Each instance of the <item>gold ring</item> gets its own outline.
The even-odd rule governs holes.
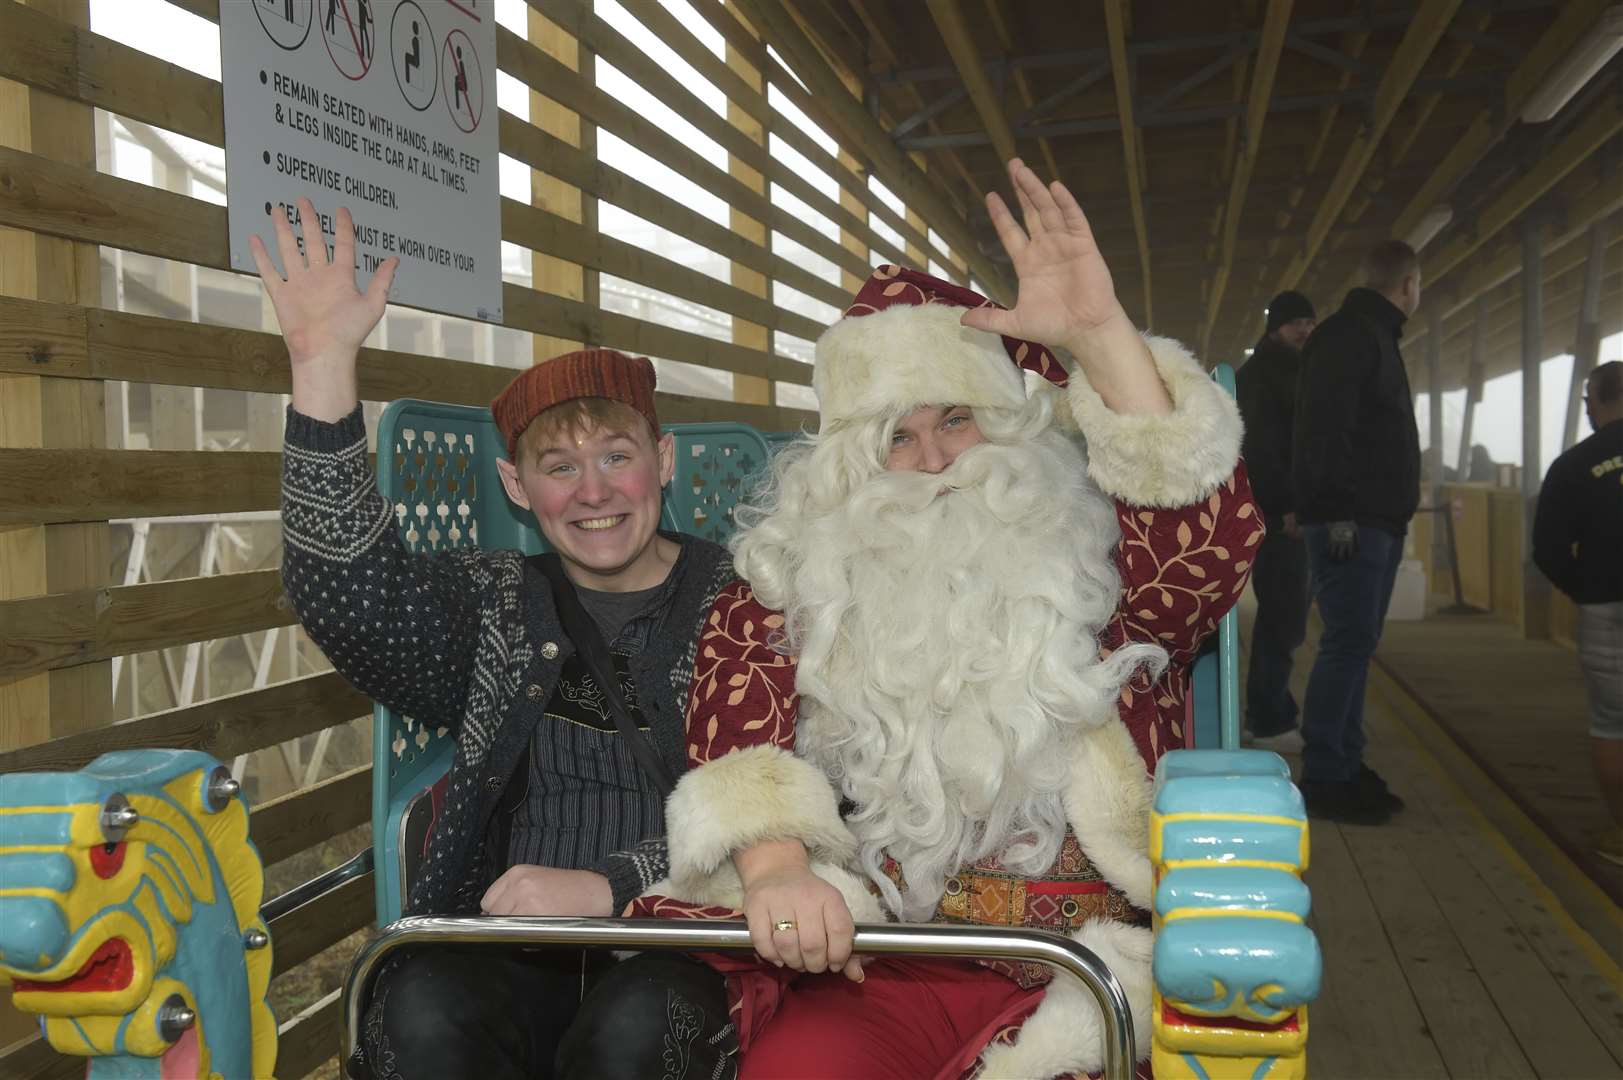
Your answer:
[[[773,925],[774,932],[782,932],[795,930],[797,925],[794,920],[777,920]]]

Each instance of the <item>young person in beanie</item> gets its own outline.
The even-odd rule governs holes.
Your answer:
[[[671,879],[633,909],[673,917],[746,916],[761,961],[726,962],[747,1077],[955,1079],[978,1064],[984,1076],[1038,1078],[1099,1070],[1103,1057],[1097,1005],[1078,983],[1038,967],[938,959],[851,959],[853,919],[1017,925],[1068,933],[1103,957],[1128,991],[1141,1055],[1149,1052],[1151,866],[1147,850],[1152,768],[1165,751],[1186,745],[1190,660],[1243,587],[1263,528],[1238,459],[1242,427],[1234,404],[1177,342],[1138,334],[1125,315],[1081,209],[1062,184],[1045,185],[1017,159],[1009,174],[1025,217],[1023,229],[994,194],[988,208],[1019,275],[1018,305],[1006,311],[968,290],[912,270],[881,266],[815,348],[821,429],[779,453],[758,510],[733,544],[740,579],[724,590],[702,643],[686,742],[691,765],[668,804]],[[1077,358],[1069,374],[1050,350],[1059,346]]]
[[[407,913],[611,916],[665,873],[663,791],[653,772],[679,776],[685,767],[684,717],[700,629],[733,572],[726,551],[700,539],[659,533],[661,490],[674,468],[671,438],[659,433],[651,362],[600,348],[549,359],[519,375],[491,406],[509,454],[498,466],[509,499],[532,513],[558,560],[467,548],[429,557],[409,554],[398,539],[394,513],[374,483],[354,374],[360,344],[382,315],[396,261],[382,265],[364,294],[355,290],[350,215],[340,208],[333,260],[317,237],[307,236],[308,263],[285,216],[274,215],[285,280],[255,236],[252,249],[290,351],[293,393],[284,442],[284,585],[305,629],[346,680],[416,722],[455,732],[456,750],[425,858],[406,905]],[[710,1076],[733,1066],[724,983],[711,968],[673,953],[651,953],[617,966],[607,952],[434,949],[413,952],[380,973],[361,1040],[372,1076],[382,1079]],[[664,1072],[665,1041],[678,1029],[694,1037],[684,1072]],[[572,592],[598,633],[565,632],[564,588]],[[594,658],[626,703],[623,730],[591,670]],[[300,199],[302,221],[316,220],[313,205]]]
[[[1299,752],[1302,743],[1296,731],[1299,708],[1289,689],[1293,651],[1304,642],[1310,601],[1307,552],[1295,514],[1291,475],[1291,451],[1295,405],[1302,349],[1316,325],[1313,304],[1298,291],[1284,291],[1268,304],[1265,331],[1236,375],[1238,403],[1246,427],[1242,451],[1257,504],[1265,517],[1268,533],[1255,557],[1251,581],[1257,602],[1246,691],[1246,726],[1259,748]]]

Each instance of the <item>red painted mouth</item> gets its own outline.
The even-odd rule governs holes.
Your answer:
[[[1283,1020],[1272,1024],[1227,1016],[1204,1017],[1184,1013],[1162,1000],[1163,1023],[1167,1025],[1194,1028],[1225,1028],[1261,1032],[1296,1032],[1299,1028],[1299,1013],[1294,1011]]]
[[[129,945],[122,938],[112,938],[102,944],[72,978],[58,982],[47,982],[19,979],[13,979],[13,992],[110,992],[127,988],[133,980],[133,958]]]

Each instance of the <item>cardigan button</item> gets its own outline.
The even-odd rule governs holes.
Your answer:
[[[539,684],[533,684],[528,687],[526,694],[530,701],[540,701],[545,691]]]
[[[546,641],[541,647],[541,654],[543,658],[550,661],[556,659],[560,652],[559,647],[554,641]]]
[[[503,784],[501,778],[497,776],[491,776],[486,779],[485,784],[487,791],[494,793],[498,793],[502,790]]]

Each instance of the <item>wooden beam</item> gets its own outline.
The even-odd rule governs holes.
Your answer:
[[[1465,134],[1456,141],[1397,217],[1390,232],[1395,236],[1407,235],[1427,212],[1440,203],[1497,142],[1550,71],[1593,26],[1608,0],[1566,0],[1528,55],[1506,81],[1502,99],[1485,106]]]
[[[1520,274],[1520,251],[1516,245],[1506,245],[1494,259],[1473,261],[1473,274],[1443,290],[1434,290],[1435,302],[1443,306],[1445,350],[1457,344],[1471,331],[1473,313],[1479,300],[1493,300],[1492,311],[1509,310],[1515,304],[1515,295],[1506,295],[1505,287]],[[1601,223],[1616,226],[1604,216],[1569,220],[1567,232],[1545,238],[1542,260],[1550,279],[1576,272],[1584,266],[1587,247],[1582,243],[1591,228]],[[1608,230],[1608,249],[1623,242],[1623,234],[1614,227]],[[1406,339],[1406,345],[1413,345],[1427,336],[1423,326],[1417,333]],[[1611,197],[1623,210],[1623,194]],[[1507,266],[1513,255],[1517,264],[1513,269]]]
[[[549,248],[520,243],[531,248],[531,285],[539,291],[577,301],[592,307],[598,306],[598,271]],[[596,201],[579,187],[540,169],[532,168],[530,175],[530,204],[540,211],[576,225],[589,236],[598,236]],[[530,43],[587,82],[594,82],[595,56],[576,37],[533,7],[527,11],[526,35]],[[575,111],[531,87],[528,97],[529,119],[540,130],[584,154],[596,157],[596,128]],[[602,345],[603,341],[589,337],[581,339],[537,333],[530,341],[533,362],[539,362],[586,345]]]
[[[852,8],[882,56],[870,56],[870,63],[883,62],[892,67],[899,66],[902,56],[898,43],[910,41],[911,34],[897,22],[894,3],[890,0],[850,0]],[[950,148],[935,152],[937,160],[950,166],[976,200],[984,199],[984,191],[967,168],[961,153]],[[915,83],[902,83],[897,89],[916,111],[925,108],[925,100]],[[949,199],[962,216],[965,211],[962,199],[942,185]],[[942,131],[939,122],[933,118],[928,121],[928,129],[938,135]],[[994,3],[988,12],[995,22],[1000,19],[1000,7]],[[853,92],[860,92],[860,86],[853,86]]]
[[[1122,138],[1127,184],[1135,233],[1137,238],[1143,298],[1142,326],[1147,329],[1153,326],[1150,255],[1143,201],[1143,176],[1141,172],[1140,134],[1134,119],[1133,80],[1126,49],[1126,24],[1128,16],[1123,0],[1104,0],[1110,58]]]
[[[267,867],[369,821],[373,764],[356,767],[313,785],[261,804],[252,809],[249,828],[263,863]]]
[[[1573,0],[1564,4],[1546,30],[1504,83],[1503,96],[1480,110],[1464,132],[1453,137],[1451,147],[1440,163],[1431,169],[1388,229],[1389,235],[1401,238],[1411,233],[1426,213],[1445,202],[1451,192],[1502,138],[1526,102],[1552,69],[1593,26],[1607,0]],[[1394,163],[1399,162],[1420,131],[1418,118],[1406,142],[1398,144],[1393,156]],[[1356,283],[1348,277],[1334,295],[1342,295]],[[1486,24],[1487,13],[1475,13],[1474,17]],[[1436,94],[1423,103],[1423,108],[1436,102]],[[1429,264],[1425,271],[1436,280]]]
[[[1585,117],[1554,147],[1540,156],[1533,167],[1523,172],[1478,215],[1472,229],[1460,233],[1441,251],[1426,257],[1422,263],[1425,275],[1437,279],[1460,265],[1488,239],[1512,224],[1539,198],[1554,187],[1577,166],[1591,157],[1623,129],[1623,110],[1616,95],[1604,95]]]
[[[60,449],[105,447],[106,421],[102,383],[94,380],[56,378],[37,373],[0,377],[0,446]],[[109,579],[108,526],[97,521],[80,524],[0,529],[0,600],[101,586]],[[111,720],[111,677],[106,666],[99,665],[0,684],[0,747],[24,745],[56,735],[102,727]],[[95,245],[38,233],[25,224],[12,223],[20,232],[0,229],[0,294],[92,307],[100,304],[100,255]],[[96,142],[92,109],[64,94],[0,79],[0,143],[70,171],[95,170]],[[55,46],[32,58],[41,67],[61,60],[90,24],[90,0],[32,0],[29,5],[5,4],[7,20],[38,24],[56,30]],[[0,1038],[8,1034],[15,1021],[9,1009],[0,1010]],[[7,29],[0,25],[0,55],[15,52]]]
[[[698,95],[593,12],[584,0],[549,0],[548,10],[607,62],[613,64],[707,137],[823,215],[837,221],[843,213],[837,200],[825,194],[799,173],[770,155],[766,147],[754,142],[703,101]],[[889,241],[875,233],[868,239],[872,246],[889,249]],[[892,257],[901,259],[900,250],[890,248]],[[866,117],[870,126],[878,127],[871,117]]]
[[[108,449],[12,449],[0,454],[0,525],[47,524],[141,517],[158,517],[277,509],[281,503],[281,457],[280,453],[154,450],[138,453]]]
[[[838,296],[838,289],[803,268],[757,244],[746,241],[737,234],[654,187],[568,145],[505,111],[500,114],[502,152],[577,186],[628,211],[799,290],[833,303],[830,295]]]
[[[1012,300],[1012,290],[1001,267],[981,253],[968,224],[878,125],[848,93],[839,78],[779,0],[737,0],[740,10],[782,54],[791,68],[832,113],[856,153],[870,160],[883,181],[907,204],[920,211],[953,248],[969,257],[974,274],[1001,300]]]
[[[987,76],[978,45],[958,0],[927,0],[930,13],[1001,161],[1006,162],[1017,156],[1015,140],[998,93]]]
[[[0,681],[107,660],[113,657],[292,624],[296,620],[291,605],[282,592],[279,569],[135,585],[92,588],[0,602]]]
[[[1424,0],[1387,65],[1377,89],[1368,123],[1353,137],[1308,230],[1306,242],[1302,250],[1297,253],[1279,280],[1278,289],[1290,289],[1301,280],[1361,179],[1393,119],[1459,7],[1462,0]]]
[[[370,714],[373,702],[332,670],[209,700],[203,703],[152,713],[96,730],[72,734],[0,754],[0,773],[77,770],[107,751],[158,747],[201,750],[223,760],[292,740]]]
[[[225,207],[0,147],[0,225],[8,224],[73,239],[113,245],[166,258],[229,270],[226,258]],[[781,369],[791,381],[807,378],[798,365],[697,335],[685,333],[509,283],[504,288],[505,326],[544,333],[566,321],[611,324],[618,329],[615,338],[574,337],[571,328],[559,335],[569,340],[601,340],[616,347],[725,368],[711,357],[752,358],[754,363]],[[624,244],[614,243],[569,247],[584,238],[578,228],[525,205],[504,199],[504,220],[548,227],[561,247],[599,266],[619,266],[652,287],[685,288],[681,281],[668,278]],[[75,198],[89,206],[120,206],[117,216],[85,214]],[[677,346],[683,355],[638,344],[657,339]],[[711,283],[723,291],[709,294],[717,304],[729,304],[729,285]],[[683,280],[709,291],[710,287],[682,275]]]
[[[280,916],[268,924],[273,950],[273,978],[315,956],[371,922],[374,914],[375,888],[372,872],[368,872],[341,885],[335,889]]]
[[[1015,43],[1008,24],[1007,12],[1002,4],[996,3],[986,4],[986,11],[998,39],[999,47],[1006,56],[1015,53]],[[1024,109],[1029,113],[1037,104],[1027,71],[1017,67],[1011,72]],[[1065,181],[1053,152],[1051,140],[1043,136],[1038,142],[1051,178]]]
[[[341,1006],[341,987],[335,989],[282,1024],[278,1033],[277,1072],[286,1080],[294,1080],[308,1075],[332,1058],[337,1052],[344,1022]]]
[[[1221,250],[1207,303],[1206,317],[1201,336],[1201,356],[1208,356],[1212,332],[1226,289],[1248,188],[1258,155],[1279,60],[1289,23],[1293,0],[1269,0],[1256,57],[1242,144],[1231,176],[1227,201],[1222,212]]]
[[[1341,114],[1341,104],[1329,104],[1320,109],[1317,131],[1310,142],[1299,172],[1300,180],[1288,193],[1274,216],[1274,232],[1265,258],[1255,260],[1256,271],[1241,303],[1229,306],[1238,313],[1228,331],[1234,335],[1228,341],[1226,355],[1238,356],[1242,348],[1254,337],[1257,320],[1254,314],[1271,295],[1264,292],[1269,283],[1269,264],[1277,256],[1312,180],[1316,180],[1320,165],[1328,151]],[[1352,31],[1342,38],[1342,50],[1348,55],[1358,59],[1367,47],[1370,35],[1369,31]],[[1352,84],[1355,75],[1343,69],[1338,74],[1337,88],[1345,92]]]
[[[729,101],[760,122],[765,129],[833,178],[842,188],[841,206],[846,208],[846,191],[912,243],[927,244],[926,236],[911,229],[904,216],[895,213],[867,187],[866,173],[841,161],[837,154],[831,154],[779,109],[770,106],[764,90],[754,90],[684,24],[658,0],[626,0],[623,6],[668,46],[724,92]],[[723,36],[728,48],[751,67],[759,63],[766,82],[818,124],[820,107],[753,35],[732,10],[715,3],[693,5],[703,18],[730,30]],[[797,284],[783,273],[787,261],[780,259],[768,275],[816,296],[816,288]],[[844,301],[824,298],[827,302],[840,304]],[[812,277],[804,271],[799,272],[804,280]]]
[[[1426,95],[1411,106],[1409,120],[1401,134],[1394,133],[1378,173],[1367,178],[1364,188],[1348,206],[1344,219],[1351,223],[1357,223],[1374,203],[1372,195],[1380,192],[1393,171],[1399,168],[1416,146],[1445,96],[1438,92]],[[1460,13],[1450,30],[1447,62],[1442,75],[1449,78],[1458,75],[1473,53],[1471,41],[1454,36],[1461,31],[1480,32],[1486,30],[1493,18],[1493,11],[1488,9],[1470,9]],[[1351,233],[1343,232],[1331,237],[1330,250],[1338,250]],[[1406,234],[1394,233],[1400,237]]]
[[[767,137],[763,114],[771,111],[766,107],[764,74],[739,50],[727,45],[725,52],[726,66],[747,92],[746,100],[753,98],[760,106],[756,109],[747,108],[731,95],[727,100],[727,121],[753,143],[766,149]],[[732,321],[732,339],[737,344],[769,354],[773,351],[772,332],[781,325],[747,321],[735,317]],[[772,405],[775,401],[775,388],[769,380],[735,376],[731,396],[736,401],[759,405]],[[735,261],[729,267],[730,280],[736,288],[762,298],[764,305],[770,307],[771,283],[765,275]],[[733,207],[729,221],[731,230],[747,242],[765,248],[770,247],[770,237],[764,223]],[[761,172],[734,154],[728,154],[728,171],[746,186],[764,195],[769,195],[766,179]],[[807,338],[805,331],[786,328],[791,333]],[[812,333],[809,339],[813,340],[819,335]]]

